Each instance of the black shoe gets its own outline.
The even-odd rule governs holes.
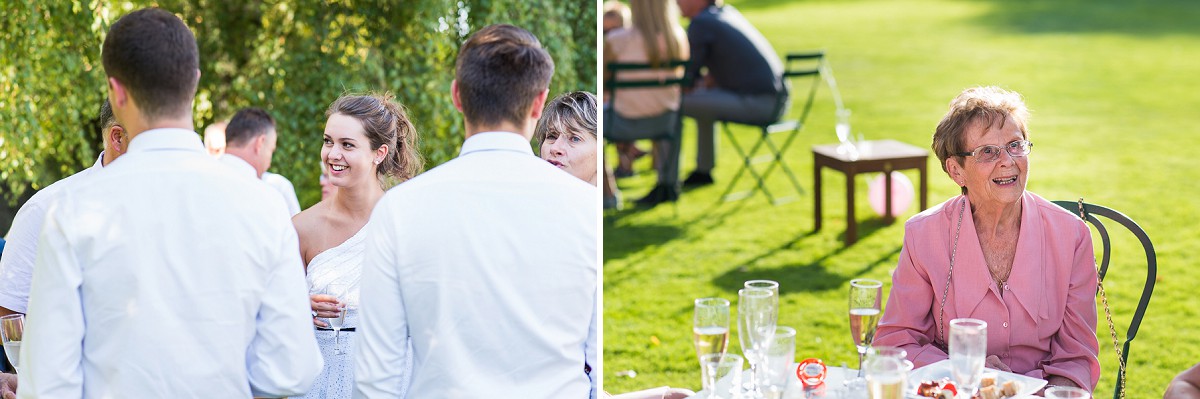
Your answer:
[[[669,201],[674,202],[678,200],[679,196],[679,191],[665,185],[656,185],[646,196],[636,201],[638,206],[647,207],[654,207],[660,203]]]
[[[710,173],[698,171],[693,171],[683,182],[683,186],[690,187],[696,187],[708,185],[714,183]]]

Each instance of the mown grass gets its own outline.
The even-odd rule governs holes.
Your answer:
[[[1000,1],[822,1],[729,0],[783,53],[819,48],[826,49],[847,107],[853,109],[853,130],[869,139],[891,138],[926,148],[949,100],[965,87],[993,84],[1021,92],[1034,113],[1029,127],[1036,146],[1032,155],[1029,189],[1049,199],[1084,199],[1118,209],[1138,221],[1154,239],[1160,267],[1155,296],[1129,358],[1129,398],[1159,397],[1172,376],[1200,360],[1200,318],[1194,288],[1200,281],[1200,272],[1193,263],[1200,251],[1200,231],[1193,227],[1200,216],[1197,157],[1200,146],[1200,64],[1194,58],[1200,49],[1200,5],[1187,2],[1128,3],[1121,1],[1004,2]],[[818,357],[833,365],[857,363],[845,316],[849,279],[864,277],[884,280],[886,293],[902,242],[903,222],[885,226],[865,202],[867,176],[858,178],[860,242],[846,249],[840,243],[846,224],[843,174],[824,172],[824,229],[813,233],[812,145],[835,142],[833,105],[828,90],[821,89],[808,126],[786,156],[807,191],[799,201],[772,207],[760,196],[729,204],[717,200],[740,161],[723,139],[715,185],[686,191],[679,204],[606,213],[604,221],[604,384],[610,393],[663,385],[698,388],[699,374],[690,338],[692,298],[718,296],[735,301],[743,280],[765,278],[781,282],[781,323],[798,328],[797,358]],[[1107,285],[1119,325],[1127,323],[1143,281],[1142,253],[1132,238],[1120,236]],[[1097,397],[1110,396],[1117,363],[1106,331],[1100,332],[1103,371]],[[931,159],[929,191],[931,206],[956,194],[956,188]],[[619,182],[628,200],[637,198],[653,185],[652,171]],[[694,125],[685,124],[684,173],[694,162]],[[777,174],[770,187],[783,192],[787,187]],[[740,353],[736,332],[731,337],[731,352]],[[627,369],[638,372],[635,378],[616,376]],[[915,214],[915,205],[898,220]],[[737,129],[747,139],[753,130]]]

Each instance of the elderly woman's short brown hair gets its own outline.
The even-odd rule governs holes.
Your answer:
[[[1002,123],[1009,117],[1013,118],[1024,139],[1028,139],[1027,123],[1029,112],[1020,94],[993,86],[967,88],[950,102],[950,109],[939,123],[933,136],[932,149],[938,158],[943,170],[948,172],[945,161],[956,153],[973,150],[963,147],[966,140],[966,129],[974,125],[991,126],[998,121]],[[960,156],[958,161],[961,165],[963,161]]]
[[[535,140],[540,146],[546,139],[549,132],[588,132],[593,138],[597,138],[597,122],[598,116],[597,97],[591,93],[582,91],[577,91],[563,94],[555,98],[546,105],[542,115],[538,121],[535,130]]]

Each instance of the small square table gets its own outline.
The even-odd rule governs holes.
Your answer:
[[[921,148],[894,140],[871,140],[857,143],[857,158],[850,151],[838,152],[839,144],[817,145],[812,147],[814,162],[815,208],[814,231],[819,231],[822,226],[822,168],[826,167],[846,174],[847,224],[844,240],[846,247],[857,242],[857,220],[855,216],[855,176],[862,173],[881,172],[885,173],[885,187],[891,188],[891,170],[917,169],[919,173],[920,210],[927,209],[927,161],[930,152]],[[884,223],[894,223],[895,216],[891,214],[892,200],[891,189],[885,189],[885,202]]]

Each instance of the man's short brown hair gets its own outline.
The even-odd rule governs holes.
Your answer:
[[[146,8],[128,14],[122,17],[111,26],[102,47],[102,63],[107,76],[115,78],[126,88],[144,115],[151,120],[160,117],[182,117],[190,113],[198,82],[199,55],[197,45],[193,34],[181,20],[173,14],[158,8]]]
[[[456,63],[456,82],[464,117],[468,123],[478,126],[495,126],[503,122],[509,122],[520,126],[524,125],[531,110],[533,100],[548,88],[554,69],[554,62],[535,36],[522,28],[505,24],[498,24],[485,27],[476,32],[461,46]]]

